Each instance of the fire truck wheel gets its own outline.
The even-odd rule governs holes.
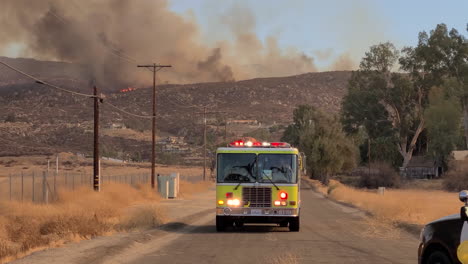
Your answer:
[[[295,217],[290,220],[289,221],[289,230],[292,232],[298,232],[300,228],[300,220],[299,216],[297,217]]]
[[[226,227],[226,221],[223,216],[216,216],[216,230],[219,232],[225,231]]]

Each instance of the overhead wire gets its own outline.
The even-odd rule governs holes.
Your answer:
[[[117,110],[128,115],[140,118],[144,118],[151,119],[154,117],[151,115],[140,115],[131,113],[116,106],[103,100],[102,103],[108,105]]]
[[[0,61],[0,65],[1,64],[10,69],[20,74],[36,81],[37,83],[42,84],[61,91],[80,96],[83,96],[92,98],[97,97],[97,96],[90,94],[88,94],[77,92],[60,87],[42,80],[29,74],[22,71],[2,61]]]
[[[45,85],[55,89],[75,95],[82,96],[90,98],[95,98],[97,97],[101,99],[104,104],[108,105],[117,110],[128,115],[141,118],[153,118],[153,116],[145,115],[140,115],[131,113],[103,100],[100,96],[91,94],[86,94],[69,90],[47,82],[40,79],[24,72],[2,61],[0,61],[0,65],[1,64],[20,74],[25,76],[31,79],[36,81],[37,83]]]

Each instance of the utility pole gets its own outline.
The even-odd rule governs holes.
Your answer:
[[[203,112],[198,112],[194,114],[203,114],[203,121],[204,125],[203,132],[204,136],[203,143],[204,148],[203,159],[204,162],[202,163],[204,164],[203,169],[203,181],[207,180],[206,179],[206,157],[207,139],[207,114],[215,114],[222,113],[226,114],[228,112],[220,111],[213,111],[207,112],[207,106],[203,106]]]
[[[99,158],[100,160],[99,151],[99,104],[102,99],[98,97],[97,88],[94,84],[93,92],[94,98],[94,141],[93,164],[93,187],[94,191],[100,191],[100,176],[99,174],[100,168]]]
[[[156,129],[156,73],[163,68],[172,67],[172,65],[161,65],[154,63],[151,65],[137,65],[137,67],[145,68],[150,69],[153,73],[153,81],[152,102],[152,109],[153,113],[152,124],[152,146],[151,167],[151,186],[154,190],[155,186],[155,162],[156,158],[155,149],[155,143],[156,137],[155,139]]]
[[[227,115],[225,112],[224,117],[224,124],[225,122],[224,131],[224,143],[228,144],[227,139]]]
[[[368,165],[369,177],[371,173],[371,141],[369,136],[368,141]]]
[[[203,181],[207,180],[206,179],[206,142],[207,144],[206,135],[207,128],[206,111],[206,106],[204,106],[204,164],[203,177]]]

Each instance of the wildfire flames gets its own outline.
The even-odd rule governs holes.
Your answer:
[[[119,90],[119,92],[123,93],[132,92],[130,91],[134,91],[138,88],[129,87],[128,88]]]

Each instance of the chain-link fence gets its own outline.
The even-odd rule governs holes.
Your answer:
[[[7,177],[0,178],[0,201],[10,200],[21,201],[29,201],[33,202],[46,203],[56,199],[58,190],[65,189],[74,190],[82,186],[89,186],[91,189],[93,185],[93,174],[76,172],[67,172],[59,173],[43,171],[30,171],[11,174]],[[101,176],[101,188],[105,188],[106,184],[111,183],[118,183],[127,184],[135,187],[140,184],[149,184],[150,180],[150,173],[142,173],[140,174],[131,174],[111,176]]]

